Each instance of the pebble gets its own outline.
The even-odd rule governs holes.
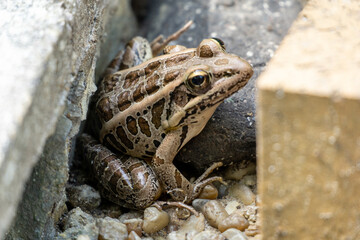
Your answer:
[[[88,224],[96,222],[95,221],[95,220],[90,214],[86,213],[83,211],[78,207],[71,210],[64,219],[63,221],[64,229],[75,228],[83,227],[84,226]]]
[[[203,206],[208,202],[211,200],[205,199],[195,199],[194,201],[193,199],[192,206],[193,206],[195,210],[200,211],[202,211]]]
[[[136,218],[132,219],[128,219],[121,222],[124,223],[126,225],[128,233],[133,232],[134,232],[139,236],[141,237],[142,235],[142,230],[143,220],[139,218]]]
[[[227,238],[225,239],[232,240],[248,240],[248,239],[244,233],[237,229],[231,228],[229,229],[227,229],[224,233],[223,231],[222,235]]]
[[[121,215],[118,219],[122,222],[126,221],[124,220],[135,219],[141,219],[143,218],[143,214],[141,212],[137,211],[131,211],[126,213],[125,213]]]
[[[101,201],[101,198],[99,192],[97,191],[92,187],[88,185],[84,184],[85,185],[74,186],[70,186],[66,188],[67,195],[68,201],[73,207],[79,207],[83,209],[91,210],[96,208],[100,205]]]
[[[240,181],[245,175],[254,174],[256,173],[256,164],[253,162],[248,161],[244,161],[237,164],[235,164],[231,166],[229,166],[225,172],[224,178],[226,179]]]
[[[249,223],[242,215],[240,210],[236,210],[238,211],[235,211],[221,222],[218,227],[218,229],[222,232],[223,232],[228,229],[233,228],[243,231],[247,228],[249,227]]]
[[[245,230],[245,234],[248,236],[252,237],[260,233],[260,232],[259,228],[255,225],[251,225]]]
[[[114,239],[121,240],[127,240],[128,236],[126,225],[122,223],[117,219],[115,219],[108,217],[104,217],[106,218],[98,219],[97,222],[96,226],[97,225],[99,229],[99,235],[98,239],[101,240],[110,240]]]
[[[239,200],[246,205],[249,205],[255,202],[256,196],[249,187],[245,185],[242,183],[235,183],[234,185],[230,186],[229,191],[229,197],[231,197],[235,198]]]
[[[218,232],[207,230],[204,231],[195,235],[192,239],[193,240],[225,240],[225,237],[221,235]]]
[[[202,209],[202,211],[206,219],[212,227],[218,228],[218,226],[223,220],[229,216],[222,204],[219,201],[215,200],[211,200],[205,204]]]
[[[198,198],[203,199],[216,199],[218,196],[218,191],[216,187],[214,185],[210,184],[208,185],[206,185],[203,189],[198,197]]]
[[[197,216],[193,215],[188,218],[180,228],[178,231],[176,231],[172,232],[168,235],[167,240],[176,240],[193,239],[194,236],[205,229],[205,219],[203,215],[199,213],[199,216]]]
[[[240,205],[241,204],[237,201],[231,201],[227,203],[225,209],[226,210],[228,214],[230,214],[237,210]]]
[[[257,181],[256,175],[246,175],[248,176],[244,176],[243,180],[244,184],[251,187],[256,185]]]
[[[135,232],[133,231],[131,231],[129,235],[127,240],[141,240],[140,236]]]
[[[144,210],[144,212],[143,231],[146,233],[153,233],[158,231],[162,229],[168,225],[170,220],[169,216],[165,211],[159,210],[155,207],[149,207]]]

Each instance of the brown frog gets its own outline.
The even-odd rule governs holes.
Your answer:
[[[251,77],[253,73],[252,67],[246,61],[235,55],[226,52],[224,43],[219,39],[213,38],[204,40],[195,48],[188,48],[179,45],[168,46],[169,42],[177,38],[190,26],[191,22],[165,40],[161,37],[156,38],[151,44],[142,38],[136,37],[127,46],[125,51],[119,53],[109,66],[103,79],[94,97],[94,105],[92,111],[92,125],[96,139],[86,134],[80,136],[85,155],[91,162],[95,176],[102,185],[102,192],[104,196],[114,202],[127,207],[136,208],[144,208],[155,202],[162,192],[169,194],[174,201],[189,203],[198,196],[203,188],[208,184],[214,181],[221,181],[221,177],[206,177],[222,163],[215,163],[208,169],[195,182],[189,182],[173,164],[173,159],[180,149],[192,138],[200,133],[218,106],[228,97],[243,87]],[[163,50],[164,55],[153,57]]]

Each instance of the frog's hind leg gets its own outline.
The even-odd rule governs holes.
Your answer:
[[[83,150],[83,155],[90,164],[96,178],[100,183],[103,189],[99,190],[106,196],[103,196],[109,200],[125,207],[140,209],[145,208],[151,204],[160,197],[162,190],[155,174],[145,161],[122,154],[115,154],[88,134],[82,134],[79,139],[80,146]]]
[[[152,54],[153,56],[157,56],[170,42],[175,40],[178,39],[179,36],[189,29],[193,22],[192,21],[188,21],[184,26],[164,40],[164,36],[160,35],[153,40],[150,45],[152,50]]]

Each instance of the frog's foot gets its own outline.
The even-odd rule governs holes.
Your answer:
[[[207,178],[209,174],[210,174],[217,168],[223,166],[223,163],[221,162],[216,162],[214,163],[207,169],[206,170],[200,177],[196,179],[194,183],[195,185],[201,182],[206,178]],[[222,181],[222,177],[220,181],[222,183],[224,183],[224,181]],[[215,179],[214,181],[216,181]]]
[[[162,201],[157,201],[151,206],[158,208],[156,209],[162,210],[164,208],[170,207],[174,207],[186,209],[192,213],[196,216],[199,216],[199,212],[197,211],[192,207],[182,202],[163,201]]]
[[[176,32],[171,35],[166,39],[164,40],[163,36],[161,35],[157,37],[152,41],[150,45],[152,50],[153,56],[157,56],[170,42],[175,40],[183,33],[187,30],[188,30],[191,25],[194,22],[190,21],[189,21],[180,29]]]
[[[223,165],[223,163],[221,162],[215,162],[193,183],[194,187],[193,188],[192,195],[190,198],[191,201],[199,196],[204,187],[215,181],[218,181],[225,185],[226,185],[226,182],[224,182],[222,177],[216,176],[208,178],[207,178],[209,174],[215,170],[217,168]]]

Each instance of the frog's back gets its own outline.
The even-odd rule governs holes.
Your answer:
[[[145,158],[152,157],[166,134],[161,123],[167,119],[172,114],[171,107],[171,102],[175,99],[172,93],[182,81],[181,77],[185,69],[191,65],[191,60],[195,54],[195,50],[190,49],[170,56],[166,55],[158,57],[132,68],[120,71],[105,77],[101,83],[96,94],[96,105],[97,129],[100,139],[104,144],[134,157]]]

